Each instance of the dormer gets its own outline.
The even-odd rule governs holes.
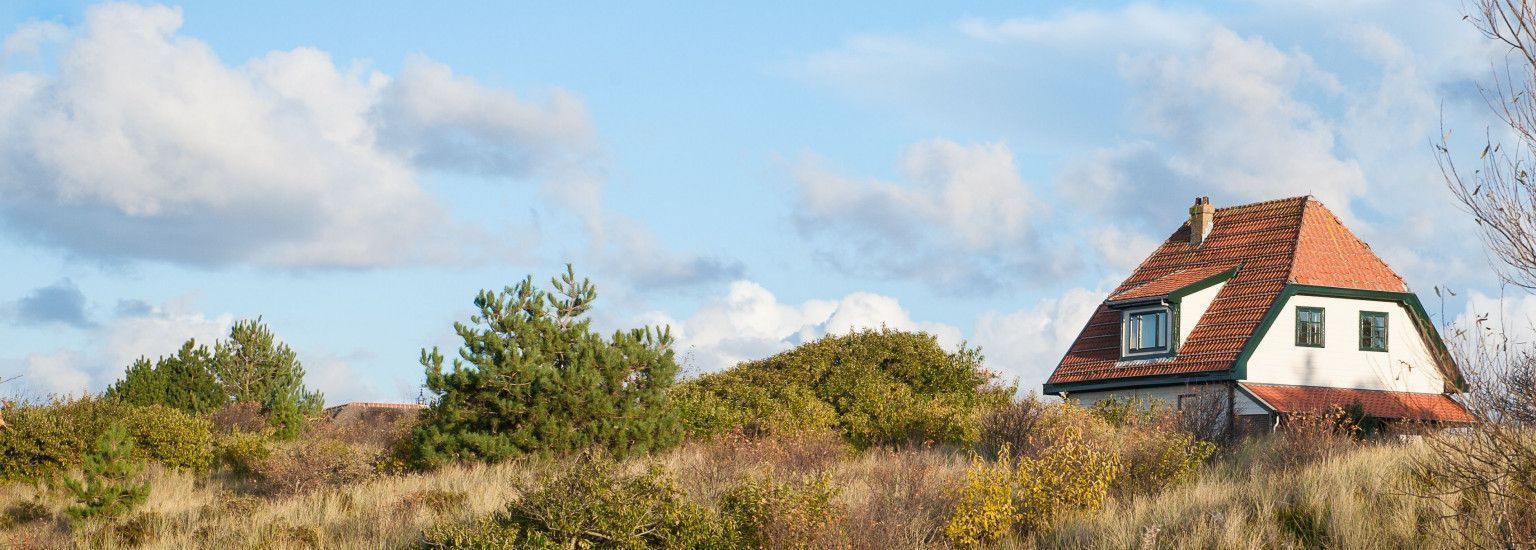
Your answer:
[[[1236,274],[1240,267],[1233,265],[1194,266],[1176,271],[1162,277],[1125,290],[1110,297],[1105,304],[1120,315],[1120,360],[1127,361],[1176,356],[1180,345],[1207,310],[1228,279]]]

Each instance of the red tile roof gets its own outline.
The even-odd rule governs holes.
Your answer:
[[[1117,301],[1139,299],[1166,296],[1173,292],[1210,278],[1237,266],[1234,264],[1229,266],[1207,266],[1193,267],[1176,271],[1160,278],[1110,296],[1108,301]]]
[[[1366,415],[1379,418],[1403,419],[1460,423],[1471,423],[1475,421],[1473,416],[1460,404],[1447,395],[1324,387],[1260,384],[1243,382],[1241,386],[1278,413],[1308,412],[1324,412],[1336,406],[1343,407],[1359,401]]]
[[[1171,292],[1170,287],[1197,281],[1196,274],[1211,274],[1240,265],[1180,347],[1175,358],[1120,362],[1120,314],[1105,303],[1098,308],[1046,383],[1056,384],[1158,375],[1202,373],[1229,370],[1278,295],[1289,282],[1342,288],[1406,292],[1405,283],[1318,201],[1310,197],[1297,197],[1215,209],[1211,232],[1200,246],[1190,245],[1187,220],[1109,295],[1114,300]]]

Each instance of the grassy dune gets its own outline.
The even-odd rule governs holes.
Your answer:
[[[283,496],[253,496],[228,475],[195,475],[154,467],[147,472],[154,489],[146,506],[137,514],[111,522],[94,521],[70,525],[62,512],[66,500],[23,483],[0,487],[4,546],[22,548],[86,547],[393,548],[416,546],[423,528],[442,522],[465,521],[496,512],[517,496],[518,487],[537,482],[560,464],[547,461],[516,461],[492,466],[453,466],[429,473],[382,476],[352,484]],[[1424,450],[1417,444],[1380,444],[1355,447],[1295,468],[1281,467],[1274,446],[1258,440],[1210,462],[1193,482],[1134,498],[1111,498],[1100,510],[1066,515],[1040,534],[1001,541],[1000,547],[1164,548],[1438,547],[1437,538],[1428,526],[1429,504],[1401,492],[1409,458]],[[828,475],[837,489],[838,517],[819,540],[826,544],[854,548],[946,547],[943,531],[969,460],[964,453],[947,449],[873,450],[854,452],[830,438],[782,442],[726,438],[712,442],[688,444],[656,457],[690,499],[711,503],[735,481],[752,474],[791,479],[811,475]],[[648,460],[630,460],[624,467],[643,470]]]

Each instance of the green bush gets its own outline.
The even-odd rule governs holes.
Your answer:
[[[762,360],[743,363],[724,372],[708,374],[679,385],[672,394],[688,433],[699,438],[733,430],[777,432],[834,428],[855,447],[917,443],[970,443],[980,438],[978,419],[985,410],[1007,403],[1015,388],[996,385],[994,375],[982,369],[980,351],[962,346],[957,352],[945,353],[932,335],[883,329],[829,336]]]
[[[214,447],[217,461],[220,466],[228,468],[237,474],[249,476],[254,475],[264,461],[270,456],[271,452],[267,438],[259,433],[235,432],[217,437]]]
[[[502,522],[494,515],[471,521],[436,524],[425,529],[421,536],[420,547],[426,549],[481,550],[498,550],[518,548],[518,531]]]
[[[1202,463],[1213,454],[1216,448],[1215,444],[1198,440],[1191,434],[1179,431],[1159,430],[1144,430],[1123,437],[1118,447],[1119,461],[1125,467],[1113,484],[1117,494],[1153,494],[1168,487],[1192,481]]]
[[[133,451],[136,457],[160,462],[171,467],[199,469],[208,467],[212,456],[211,435],[208,422],[168,407],[140,407],[113,400],[85,397],[58,400],[46,405],[19,407],[7,414],[7,429],[0,432],[0,480],[35,479],[81,466],[81,458],[112,425],[121,425],[130,437],[141,443]]]
[[[212,443],[211,424],[208,420],[185,413],[179,410],[159,405],[145,407],[128,407],[124,425],[135,443],[136,456],[157,461],[166,466],[197,471],[208,469],[212,461]]]
[[[827,475],[804,476],[796,482],[781,482],[766,476],[749,477],[721,495],[719,506],[720,513],[733,534],[732,540],[739,545],[757,548],[802,548],[825,547],[838,541],[836,527],[845,512],[834,500],[838,492]]]

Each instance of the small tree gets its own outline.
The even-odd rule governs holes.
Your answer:
[[[434,399],[413,434],[418,463],[424,466],[459,459],[498,460],[529,453],[556,453],[598,446],[617,455],[660,449],[680,438],[676,420],[666,401],[677,372],[669,329],[644,328],[615,332],[609,340],[592,331],[587,316],[597,290],[587,279],[577,280],[570,265],[560,279],[552,279],[553,293],[536,288],[531,276],[501,292],[481,291],[474,302],[479,311],[468,324],[455,323],[455,330],[464,343],[450,369],[444,369],[444,358],[438,350],[423,350],[420,359],[426,371],[426,387]]]
[[[303,384],[304,370],[295,353],[287,344],[278,341],[268,327],[258,319],[237,322],[231,329],[229,339],[215,346],[213,369],[225,392],[235,402],[250,402],[259,403],[271,426],[277,429],[279,435],[292,436],[301,428],[304,417],[318,412],[323,405],[323,395],[307,389]]]
[[[123,378],[107,389],[106,397],[137,405],[145,406],[159,404],[183,410],[195,414],[209,413],[222,407],[230,400],[213,373],[214,358],[206,346],[197,346],[194,339],[189,339],[174,356],[162,357],[153,364],[147,359],[141,357],[128,367]]]
[[[121,515],[141,505],[147,498],[149,490],[148,483],[136,480],[142,468],[140,464],[132,458],[133,443],[123,426],[113,426],[103,433],[96,443],[96,448],[84,457],[82,479],[65,477],[62,484],[78,503],[67,510],[72,517],[79,519],[101,516],[110,517]]]

